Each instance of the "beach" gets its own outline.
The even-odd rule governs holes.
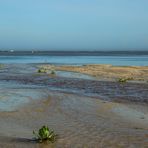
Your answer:
[[[39,0],[0,0],[0,102],[0,148],[148,148],[148,7],[148,0],[138,1],[120,0],[68,0],[56,0],[52,1],[48,0],[43,1]]]
[[[44,148],[48,147],[63,148],[80,148],[84,147],[89,148],[133,148],[148,148],[148,66],[118,66],[93,64],[77,65],[62,65],[46,64],[40,63],[42,64],[3,64],[0,68],[0,147],[19,147]],[[41,144],[34,141],[32,131],[38,129],[43,125],[47,125],[57,133],[58,137],[55,143],[45,143]],[[126,82],[120,82],[119,79],[126,79]]]

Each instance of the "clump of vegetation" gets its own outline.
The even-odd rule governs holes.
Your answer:
[[[125,83],[130,80],[134,80],[133,79],[132,77],[127,77],[129,78],[119,78],[118,81],[120,83]]]
[[[53,75],[57,74],[56,73],[53,69],[50,74]]]
[[[38,73],[47,73],[47,70],[43,68],[39,69],[38,68]]]
[[[127,81],[127,79],[123,78],[119,78],[118,81],[120,83],[126,83]]]
[[[33,133],[34,134],[37,141],[41,143],[46,141],[53,142],[51,143],[55,142],[55,141],[57,137],[58,136],[54,133],[55,132],[51,130],[47,127],[49,126],[42,126],[39,130],[37,134],[34,130]]]

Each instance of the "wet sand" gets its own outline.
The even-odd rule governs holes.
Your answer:
[[[136,81],[148,81],[148,66],[119,66],[105,65],[101,65],[95,64],[97,65],[91,65],[73,66],[65,65],[61,66],[51,65],[41,65],[41,67],[45,67],[47,69],[53,69],[57,70],[68,71],[77,72],[90,75],[96,77],[97,79],[104,80],[117,80],[119,78],[131,78]]]
[[[3,69],[0,69],[0,143],[0,147],[21,147],[44,148],[48,147],[65,148],[80,148],[84,147],[89,148],[133,148],[147,148],[148,146],[148,90],[148,83],[139,83],[135,82],[123,84],[119,84],[118,82],[108,81],[102,81],[89,78],[85,79],[66,76],[53,76],[47,73],[37,73],[38,65],[15,64],[13,65],[5,65]],[[59,136],[57,140],[54,144],[44,143],[46,144],[39,144],[32,140],[33,136],[31,131],[39,129],[44,124],[55,130],[55,131]]]

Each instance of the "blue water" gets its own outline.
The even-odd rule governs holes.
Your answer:
[[[0,63],[4,63],[8,64],[11,63],[44,63],[61,64],[75,64],[79,65],[84,64],[107,64],[127,66],[131,65],[134,66],[148,66],[148,55],[137,56],[137,55],[135,56],[0,56]]]

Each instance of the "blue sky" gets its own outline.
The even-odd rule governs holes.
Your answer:
[[[0,49],[29,49],[72,50],[139,50],[143,49],[148,50],[148,0],[0,0]]]

